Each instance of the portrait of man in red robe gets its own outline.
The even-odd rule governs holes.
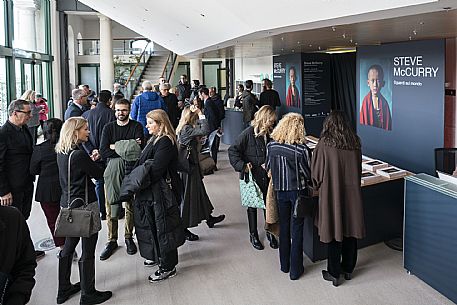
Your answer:
[[[385,83],[383,68],[379,65],[371,65],[368,70],[368,78],[367,83],[370,90],[364,98],[362,104],[360,112],[360,124],[371,126],[388,130],[392,130],[392,123],[390,107],[385,97],[381,94],[381,90]]]
[[[289,107],[294,107],[299,108],[301,107],[300,94],[299,90],[295,84],[297,75],[296,74],[296,70],[294,66],[289,67],[289,78],[290,82],[289,86],[287,90],[286,99],[286,105]]]

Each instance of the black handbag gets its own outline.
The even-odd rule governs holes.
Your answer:
[[[180,142],[178,149],[178,155],[177,170],[180,172],[189,173],[190,169],[189,159],[190,157],[191,149],[192,149],[190,145],[185,145],[181,143]]]
[[[302,189],[301,179],[299,177],[299,172],[297,152],[297,147],[295,147],[295,160],[296,170],[297,184],[298,194],[296,200],[294,204],[293,213],[293,218],[313,217],[314,215],[315,205],[314,200],[312,196],[313,192],[312,188],[306,180],[305,184],[306,184],[304,189]]]
[[[83,237],[87,238],[101,230],[101,223],[99,207],[97,201],[88,204],[88,179],[86,174],[85,185],[85,199],[79,198],[75,198],[70,202],[70,194],[71,181],[70,177],[71,157],[74,151],[70,153],[68,164],[68,178],[67,182],[68,186],[68,206],[65,208],[61,208],[56,221],[54,235],[58,237]],[[76,202],[83,202],[82,206],[77,207],[73,207]]]

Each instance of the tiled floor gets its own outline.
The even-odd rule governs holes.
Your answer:
[[[238,177],[227,161],[227,150],[220,152],[219,172],[204,179],[209,194],[215,208],[215,214],[225,213],[227,217],[223,223],[210,230],[204,223],[192,231],[200,235],[200,241],[186,243],[179,250],[178,276],[158,284],[150,284],[146,279],[156,268],[144,268],[142,259],[139,255],[131,256],[127,255],[122,240],[119,241],[121,246],[109,260],[101,262],[97,259],[96,272],[97,276],[96,287],[101,290],[112,290],[114,295],[106,304],[130,305],[135,304],[282,304],[319,304],[364,305],[402,304],[423,305],[454,304],[415,276],[408,275],[402,266],[402,253],[391,250],[381,243],[360,251],[357,267],[354,273],[354,278],[336,289],[322,279],[321,271],[325,266],[325,262],[313,263],[305,261],[305,274],[297,281],[290,281],[288,275],[279,271],[278,254],[277,250],[270,249],[266,242],[264,251],[254,250],[249,242],[246,211],[240,206]],[[57,250],[51,250],[38,263],[35,286],[30,304],[39,305],[55,304],[57,289]],[[50,236],[40,206],[35,203],[29,223],[34,242]],[[106,240],[106,224],[100,233],[97,249],[97,258]],[[79,280],[76,262],[73,266],[72,280]],[[264,240],[263,221],[259,212],[259,231]],[[79,304],[79,294],[69,300],[64,304]]]

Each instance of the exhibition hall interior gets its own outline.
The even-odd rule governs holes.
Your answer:
[[[172,2],[137,0],[0,0],[0,304],[236,304],[445,305],[457,303],[457,0],[403,0],[370,2],[357,0],[247,1],[176,0]],[[358,135],[357,158],[347,157],[348,148],[338,148],[338,169],[323,171],[330,183],[324,190],[316,180],[320,155],[333,113],[341,113],[350,134]],[[92,220],[87,222],[87,234],[66,235],[58,231],[78,217],[75,210],[88,212]],[[292,117],[304,124],[305,134],[298,135],[302,142],[287,142],[298,130],[296,125],[285,125],[285,141],[278,140],[283,122]],[[44,158],[45,148],[52,157],[54,179],[43,179],[47,168],[35,158]],[[340,237],[326,241],[322,223],[327,221],[331,231],[343,223]],[[85,207],[72,209],[69,202],[79,189]],[[312,190],[307,196],[301,195],[301,168]],[[346,200],[360,202],[361,222],[354,221],[353,203]],[[290,148],[292,159],[288,159],[286,150],[275,157],[273,144]],[[74,173],[87,171],[77,184],[71,182],[70,167]],[[336,276],[331,261],[335,246],[339,250]],[[307,200],[309,209],[299,216],[300,199]],[[292,194],[286,217],[282,197]],[[306,161],[304,167],[296,157],[301,145]],[[275,161],[282,165],[279,179],[275,181]],[[267,94],[276,98],[274,105],[262,102]],[[162,137],[169,139],[171,150],[164,152]],[[353,267],[348,267],[347,251],[353,254]],[[127,125],[136,130],[133,136],[124,134]],[[346,247],[348,239],[356,241],[352,252]],[[331,206],[344,209],[327,212],[326,203]],[[353,234],[360,222],[364,233]],[[144,185],[124,192],[131,184]],[[291,178],[297,189],[287,188]],[[97,212],[85,209],[93,203]],[[271,117],[259,119],[268,110]],[[270,124],[263,134],[261,124]],[[254,195],[260,205],[251,205]],[[350,173],[353,159],[356,173]],[[257,176],[261,170],[264,186]]]

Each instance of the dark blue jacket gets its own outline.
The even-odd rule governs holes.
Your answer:
[[[109,108],[106,104],[99,102],[95,108],[85,112],[82,116],[88,120],[89,130],[90,130],[89,141],[83,144],[85,150],[89,155],[95,149],[100,149],[101,136],[104,126],[108,123],[116,120],[113,110]]]
[[[210,130],[209,134],[220,127],[221,120],[219,118],[219,113],[218,108],[216,104],[212,99],[208,98],[208,99],[204,101],[204,114],[208,122],[208,123]]]
[[[84,110],[79,108],[78,106],[73,103],[75,102],[70,102],[67,109],[65,112],[64,116],[64,120],[66,120],[72,117],[78,117],[83,115]]]

